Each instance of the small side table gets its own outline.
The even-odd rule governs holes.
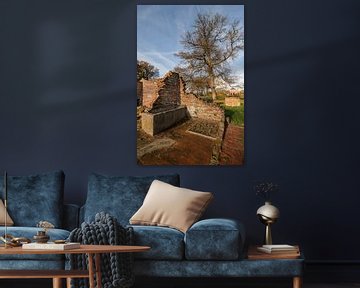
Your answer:
[[[294,261],[291,260],[303,261],[303,257],[300,252],[300,248],[298,253],[295,254],[291,253],[287,253],[269,254],[261,252],[257,250],[257,246],[250,246],[248,250],[247,258],[248,260],[257,261],[281,261],[288,260],[286,264],[283,265],[290,265],[288,266],[294,265]],[[302,284],[302,273],[297,272],[293,275],[292,275],[288,277],[292,277],[293,281],[293,288],[301,288]],[[283,276],[287,276],[289,275],[285,275]]]

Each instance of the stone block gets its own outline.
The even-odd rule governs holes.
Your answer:
[[[156,113],[145,112],[141,114],[141,118],[142,128],[145,132],[153,136],[154,135],[163,131],[173,126],[182,120],[187,117],[187,110],[185,106],[179,106],[179,107]]]

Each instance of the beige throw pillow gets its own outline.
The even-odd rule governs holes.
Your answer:
[[[165,226],[177,229],[185,233],[191,225],[199,219],[214,196],[209,192],[201,192],[183,188],[176,187],[158,180],[154,180],[151,185],[142,205],[136,213],[130,218],[130,224],[139,225]]]
[[[3,202],[0,198],[0,226],[4,226],[5,224],[5,207]],[[14,223],[12,219],[11,218],[7,212],[7,225],[10,226],[14,225]]]

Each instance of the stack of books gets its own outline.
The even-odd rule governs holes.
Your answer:
[[[260,252],[262,252],[270,254],[299,254],[299,250],[298,246],[294,246],[283,244],[279,245],[266,245],[258,246],[257,249]]]
[[[268,245],[254,246],[250,246],[248,252],[248,259],[258,260],[265,259],[295,259],[300,257],[300,253],[299,246],[296,245],[294,246],[283,244],[279,245]]]

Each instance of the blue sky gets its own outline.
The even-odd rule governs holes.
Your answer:
[[[240,21],[240,25],[244,27],[244,5],[137,5],[137,59],[147,61],[158,68],[161,76],[179,64],[180,59],[173,54],[183,49],[180,41],[182,35],[187,31],[191,31],[197,14],[206,12],[219,13],[228,17],[230,21],[237,19]],[[240,85],[243,85],[244,77],[244,53],[242,50],[236,59],[230,63],[234,73],[236,75]]]

